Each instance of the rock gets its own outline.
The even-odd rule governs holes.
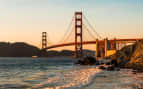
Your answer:
[[[133,69],[133,71],[132,71],[134,74],[139,73],[143,73],[143,69]]]
[[[132,74],[136,74],[137,71],[135,70],[131,71],[134,73]]]
[[[112,71],[115,70],[115,67],[112,65],[108,66],[107,69],[108,71]]]
[[[118,66],[117,60],[111,60],[111,64],[117,66]]]
[[[105,63],[105,65],[112,65],[110,64],[112,63],[109,62]]]
[[[115,68],[115,66],[113,65],[103,65],[99,66],[99,69],[105,70],[106,69],[108,71],[114,71],[112,70],[120,71],[120,69],[119,68]]]
[[[116,71],[120,71],[120,68],[115,68]]]
[[[99,61],[96,61],[96,65],[100,65]]]
[[[79,62],[75,63],[77,64],[84,65],[92,65],[96,64],[96,58],[89,56],[86,57],[82,59],[77,61]]]
[[[101,65],[103,66],[99,66],[99,69],[101,69],[105,70],[106,69],[105,66]]]
[[[83,61],[82,60],[78,60],[75,64],[83,64]]]
[[[125,68],[134,68],[138,70],[140,72],[142,72],[142,70],[139,70],[143,68],[143,40],[140,41],[136,42],[135,44],[126,46],[120,50],[116,52],[116,54],[110,56],[109,58],[112,59],[111,64],[114,64],[114,66]]]

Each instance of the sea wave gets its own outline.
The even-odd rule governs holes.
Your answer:
[[[65,71],[61,72],[55,76],[51,77],[50,77],[46,80],[40,83],[35,85],[33,88],[37,88],[48,89],[61,89],[65,88],[63,89],[70,88],[79,88],[86,85],[90,84],[97,73],[101,72],[101,70],[95,67],[79,67],[81,68],[77,68],[69,71]]]

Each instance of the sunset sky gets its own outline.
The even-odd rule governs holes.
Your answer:
[[[143,0],[0,0],[0,41],[11,42],[26,42],[28,43],[39,47],[40,45],[41,37],[41,33],[45,30],[48,34],[49,39],[53,41],[53,42],[57,42],[61,39],[73,16],[75,11],[83,11],[84,14],[95,29],[102,37],[117,38],[143,38]]]

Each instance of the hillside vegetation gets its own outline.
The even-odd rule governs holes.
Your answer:
[[[116,66],[122,67],[135,68],[143,68],[143,40],[139,41],[132,45],[129,45],[125,47],[120,50],[115,54],[109,57],[113,60],[116,61]]]

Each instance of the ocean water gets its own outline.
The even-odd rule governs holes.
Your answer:
[[[123,69],[120,71],[104,71],[97,68],[99,67],[93,66],[86,66],[74,65],[74,63],[75,59],[65,57],[62,58],[0,58],[0,89],[143,89],[143,73],[135,74],[132,73],[132,70],[127,69]]]

